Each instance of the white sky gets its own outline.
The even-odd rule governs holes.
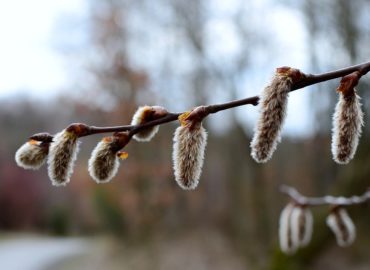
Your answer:
[[[64,14],[75,14],[83,11],[84,0],[10,0],[8,1],[1,1],[0,8],[0,97],[8,96],[18,93],[26,94],[30,96],[48,96],[64,86],[67,82],[67,75],[63,68],[63,60],[58,54],[56,50],[52,48],[52,36],[56,20]]]

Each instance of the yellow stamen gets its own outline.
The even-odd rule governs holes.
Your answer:
[[[129,154],[128,153],[123,151],[119,151],[117,154],[118,157],[122,160],[123,160],[127,159]]]
[[[187,123],[187,118],[188,118],[191,112],[189,111],[188,111],[184,113],[179,116],[178,119],[182,127],[183,126],[187,126],[188,122]]]

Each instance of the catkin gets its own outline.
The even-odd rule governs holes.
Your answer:
[[[285,253],[290,255],[296,252],[298,246],[297,242],[293,241],[292,232],[291,221],[291,217],[294,206],[291,202],[282,210],[279,221],[279,241],[281,250]]]
[[[94,149],[90,158],[88,162],[88,170],[91,177],[98,183],[106,183],[110,181],[117,173],[119,166],[119,159],[116,152],[112,148],[112,137],[107,137],[100,141]]]
[[[131,123],[131,125],[138,125],[146,123],[150,121],[152,121],[164,116],[167,112],[163,107],[157,106],[142,106],[137,109],[137,110],[133,116]],[[140,142],[147,142],[149,141],[155,136],[159,129],[159,125],[154,126],[146,128],[137,133],[133,136],[134,139]]]
[[[36,170],[40,168],[45,162],[48,154],[48,145],[44,145],[40,142],[35,140],[29,140],[29,141],[22,145],[17,151],[15,155],[15,158],[17,165],[25,169],[29,169]]]
[[[175,175],[175,179],[180,187],[186,190],[191,190],[196,188],[198,184],[202,169],[206,145],[207,143],[207,133],[200,122],[194,124],[182,125],[176,129],[173,141],[174,142],[173,149],[173,164]]]
[[[336,209],[328,215],[326,222],[328,226],[332,231],[334,234],[336,238],[337,244],[342,247],[345,247],[350,245],[354,242],[356,235],[356,229],[354,224],[348,213],[345,209],[341,208],[337,209]]]
[[[53,185],[58,186],[63,186],[67,184],[70,180],[71,175],[73,171],[73,167],[76,159],[79,148],[78,136],[73,132],[63,130],[63,131],[55,135],[53,141],[50,145],[48,160],[48,174],[51,180]]]
[[[346,164],[354,157],[362,131],[363,121],[363,113],[361,107],[360,98],[354,90],[351,94],[345,94],[341,92],[339,95],[339,100],[336,106],[333,118],[332,141],[331,148],[334,161],[340,164]]]
[[[260,97],[260,114],[251,144],[251,155],[257,162],[262,163],[267,162],[272,156],[280,139],[281,129],[286,116],[286,111],[288,99],[288,94],[291,90],[293,80],[288,75],[276,73],[272,81],[263,91]]]
[[[294,242],[296,246],[303,247],[307,246],[310,241],[312,236],[313,226],[313,219],[311,211],[306,207],[300,206],[295,206],[292,211],[291,216],[290,225],[291,223],[291,228],[292,242]]]

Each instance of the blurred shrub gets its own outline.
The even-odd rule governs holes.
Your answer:
[[[112,193],[110,193],[103,188],[99,187],[94,190],[93,197],[94,204],[96,211],[98,217],[101,222],[102,227],[107,231],[113,234],[122,236],[126,234],[127,228],[126,223],[118,202],[115,199]]]
[[[51,209],[51,210],[48,221],[48,227],[51,233],[58,236],[67,236],[70,231],[70,220],[69,211],[66,207],[59,206]]]

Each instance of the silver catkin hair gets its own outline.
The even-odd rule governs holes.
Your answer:
[[[63,186],[67,184],[70,180],[70,179],[79,148],[78,136],[72,132],[66,130],[65,130],[55,135],[53,141],[50,145],[48,160],[48,174],[54,186]]]
[[[17,151],[15,155],[15,158],[17,165],[25,169],[29,169],[36,170],[40,168],[45,162],[48,154],[48,147],[46,146],[42,146],[42,143],[34,140],[30,140],[21,146]]]
[[[356,237],[356,228],[352,220],[345,209],[341,208],[337,209],[328,215],[326,222],[328,226],[332,231],[334,234],[336,238],[337,244],[341,247],[345,247],[351,245],[354,241]]]
[[[100,141],[94,149],[90,158],[88,162],[88,170],[91,177],[98,183],[106,183],[110,181],[117,173],[119,166],[119,159],[117,156],[117,151],[113,151],[111,145],[111,141],[105,138],[101,141]]]
[[[283,123],[285,119],[288,99],[288,94],[291,90],[293,80],[288,76],[277,73],[272,80],[272,81],[263,91],[260,97],[260,115],[255,128],[253,138],[251,144],[251,155],[255,161],[262,163],[267,162],[272,156],[280,139],[280,135]]]
[[[191,128],[186,125],[182,125],[176,129],[173,140],[174,143],[173,148],[173,164],[176,181],[180,187],[186,190],[192,190],[196,188],[198,184],[202,169],[207,141],[207,133],[200,122],[198,123]]]
[[[363,113],[361,107],[360,98],[355,91],[349,95],[345,95],[342,93],[339,94],[339,100],[336,106],[335,111],[333,117],[332,140],[331,148],[334,161],[340,164],[346,164],[354,157],[362,130],[362,126],[364,125],[363,118]]]

